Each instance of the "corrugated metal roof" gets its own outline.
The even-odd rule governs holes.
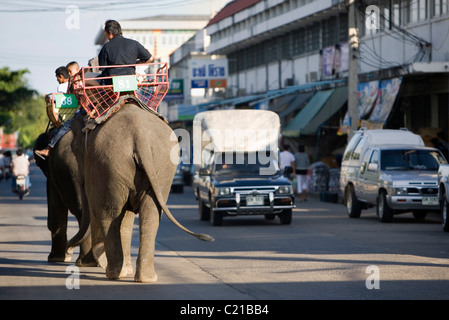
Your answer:
[[[234,0],[226,5],[223,9],[218,12],[209,22],[207,26],[212,25],[245,9],[263,0]]]

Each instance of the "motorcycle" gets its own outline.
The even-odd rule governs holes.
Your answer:
[[[24,175],[20,175],[16,177],[16,192],[18,195],[20,200],[23,200],[23,196],[29,193],[26,185],[26,178]]]
[[[10,177],[11,179],[11,171],[10,166],[5,166],[4,169],[4,176],[7,181]]]

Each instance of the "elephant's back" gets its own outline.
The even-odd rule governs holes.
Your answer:
[[[95,149],[97,156],[101,156],[105,161],[109,161],[110,156],[119,154],[124,155],[123,161],[129,160],[131,155],[137,152],[139,153],[145,148],[150,148],[157,156],[167,157],[171,151],[166,152],[177,144],[177,139],[172,130],[160,117],[133,104],[125,104],[117,113],[112,116],[105,122],[97,127],[94,131],[97,131],[93,140],[95,146],[91,146]],[[100,150],[108,154],[106,157],[99,154]]]
[[[146,135],[150,133],[153,133],[161,135],[170,135],[172,131],[171,129],[160,117],[153,113],[145,110],[139,107],[134,104],[126,104],[121,107],[119,111],[111,117],[108,121],[113,122],[113,127],[117,129],[119,128],[123,128],[123,130],[129,130],[134,131],[135,134],[139,134]]]

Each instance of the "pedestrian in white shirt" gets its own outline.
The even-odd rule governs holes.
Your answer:
[[[295,159],[294,155],[290,152],[290,146],[288,145],[283,145],[283,150],[280,154],[280,165],[281,167],[284,171],[284,175],[289,178],[293,178],[296,174],[295,169]]]

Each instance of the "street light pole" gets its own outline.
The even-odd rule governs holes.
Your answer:
[[[358,112],[358,57],[359,51],[358,30],[356,26],[355,17],[356,13],[355,2],[357,0],[349,0],[348,24],[349,46],[349,62],[348,85],[348,112],[350,124],[350,128],[348,136],[348,141],[350,140],[354,133],[358,128],[359,117]]]

